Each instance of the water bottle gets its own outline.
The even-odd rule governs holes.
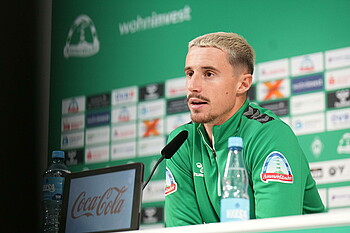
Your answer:
[[[220,218],[221,222],[237,221],[248,220],[250,215],[249,214],[249,210],[250,206],[248,192],[248,177],[243,157],[242,148],[243,150],[243,143],[242,138],[238,137],[230,137],[228,140],[228,154],[225,168],[222,180],[221,212]]]
[[[43,176],[43,197],[42,201],[43,207],[43,224],[42,228],[43,232],[48,233],[55,233],[59,231],[59,225],[61,213],[62,200],[63,196],[63,189],[65,176],[70,172],[67,167],[65,163],[65,158],[64,151],[52,151],[52,162],[44,173]]]

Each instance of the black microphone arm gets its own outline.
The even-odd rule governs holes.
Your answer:
[[[162,155],[155,165],[154,166],[151,173],[146,181],[144,182],[142,190],[143,189],[144,189],[149,182],[159,164],[165,159],[163,158],[170,159],[181,146],[186,140],[188,136],[188,131],[184,130],[177,135],[173,138],[173,140],[168,143],[161,151],[161,155]]]

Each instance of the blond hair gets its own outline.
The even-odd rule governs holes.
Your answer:
[[[214,33],[211,33],[200,36],[190,41],[188,45],[188,49],[195,46],[198,47],[214,47],[219,49],[227,53],[229,62],[233,66],[234,70],[236,70],[242,67],[247,69],[247,73],[253,74],[254,70],[255,57],[255,53],[253,49],[243,37],[235,33],[218,32]]]

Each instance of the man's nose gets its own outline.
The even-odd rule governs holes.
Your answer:
[[[188,91],[193,92],[201,92],[202,86],[202,80],[199,74],[197,73],[198,74],[194,73],[190,78],[187,78],[186,83],[186,84]]]

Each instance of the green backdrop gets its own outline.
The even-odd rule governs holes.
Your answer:
[[[97,101],[96,106],[79,113],[86,123],[71,132],[80,132],[86,137],[88,116],[104,112],[111,113],[115,107],[111,100],[106,102],[98,100],[103,94],[108,94],[106,98],[113,98],[112,92],[121,88],[135,86],[139,88],[152,84],[164,84],[169,80],[184,77],[183,70],[188,41],[201,34],[219,31],[230,31],[243,35],[254,48],[257,55],[256,64],[282,59],[290,59],[297,56],[350,47],[350,1],[344,0],[330,1],[326,0],[310,1],[294,0],[290,1],[268,0],[262,1],[258,0],[240,1],[233,0],[221,1],[198,0],[188,1],[168,1],[154,0],[150,1],[86,0],[54,0],[52,7],[52,34],[50,91],[49,154],[53,150],[62,148],[62,137],[68,132],[61,129],[63,118],[73,116],[63,113],[63,102],[75,97],[82,97],[90,104]],[[314,163],[350,158],[350,153],[339,154],[336,149],[342,136],[350,132],[349,128],[297,135],[310,163]],[[70,165],[72,172],[126,163],[132,161],[140,161],[146,164],[145,177],[149,175],[152,166],[158,158],[159,154],[121,159],[109,159],[105,161],[85,163],[85,138],[82,145],[77,147],[82,151],[81,158]],[[150,219],[149,213],[145,213],[143,223],[162,224],[163,200],[150,200],[143,204],[145,210],[155,207],[159,214],[155,220]],[[349,190],[350,180],[345,178],[340,182],[320,182],[319,188],[323,190],[324,199],[330,195],[329,188],[338,187],[345,187],[345,193]],[[323,142],[321,151],[316,157],[310,148],[317,137]],[[343,169],[338,165],[320,166],[325,170],[335,167],[335,172],[349,172],[349,163],[347,159]],[[164,162],[151,181],[164,181]],[[106,125],[111,130],[119,125],[109,121]],[[260,84],[258,76],[253,93],[256,95]],[[343,106],[345,118],[349,116],[349,106]],[[137,119],[133,121],[140,132],[141,120]],[[326,69],[318,72],[324,83]],[[102,145],[112,147],[112,139]],[[340,89],[350,90],[346,82]],[[281,117],[289,118],[293,116],[289,112]],[[136,106],[145,100],[138,100],[132,104]],[[327,98],[328,91],[323,86],[322,90]],[[160,136],[166,138],[167,134],[164,129]],[[160,97],[167,103],[172,98]],[[338,207],[350,207],[346,198],[344,206]],[[282,99],[289,103],[290,95]],[[139,141],[141,136],[136,136],[135,142]],[[161,118],[166,121],[167,113]],[[317,179],[317,165],[314,169]],[[296,79],[290,75],[286,79]],[[324,112],[330,110],[326,105]],[[78,149],[73,147],[65,151]]]

